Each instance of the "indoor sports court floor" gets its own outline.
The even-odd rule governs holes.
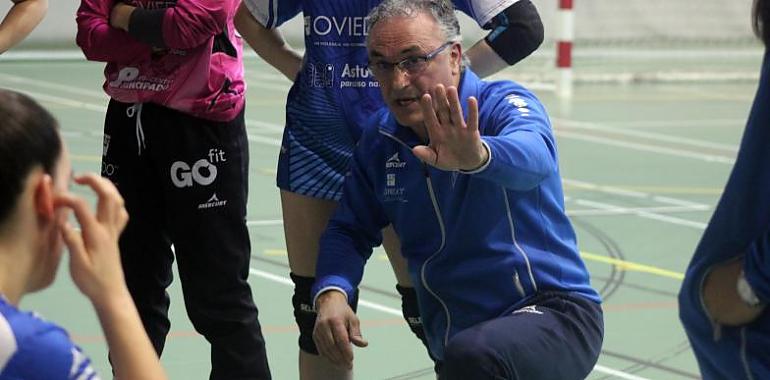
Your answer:
[[[558,140],[567,207],[578,233],[581,252],[605,301],[606,334],[603,353],[589,379],[698,379],[697,366],[677,317],[676,295],[686,266],[713,209],[733,162],[756,85],[749,81],[734,84],[578,85],[572,102],[561,102],[548,92],[537,92],[550,112]],[[275,379],[296,379],[296,331],[290,304],[291,291],[277,190],[273,182],[282,129],[284,100],[290,83],[259,60],[247,60],[249,90],[247,114],[251,156],[249,222],[253,251],[250,279],[268,347],[269,359]],[[0,61],[0,86],[25,92],[35,97],[57,116],[77,171],[100,171],[101,129],[107,99],[101,91],[101,65],[77,60],[47,61]],[[421,344],[411,334],[403,321],[391,271],[382,251],[376,251],[366,269],[359,308],[363,331],[371,346],[356,350],[356,379],[433,379],[432,366]],[[45,317],[63,324],[94,361],[103,378],[110,378],[105,343],[91,306],[75,289],[64,266],[53,288],[25,299],[22,308],[36,310]],[[162,360],[172,379],[208,379],[209,355],[207,342],[194,331],[184,312],[179,282],[170,287],[172,328]]]

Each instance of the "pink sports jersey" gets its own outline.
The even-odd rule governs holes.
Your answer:
[[[140,41],[125,31],[110,26],[109,19],[114,2],[99,0],[82,0],[77,13],[77,43],[83,51],[88,60],[106,62],[104,90],[110,97],[121,102],[136,103],[152,102],[196,117],[217,121],[230,121],[243,109],[245,86],[243,79],[242,42],[233,25],[233,18],[240,0],[128,0],[124,3],[148,10],[164,10],[161,24],[163,47],[155,47]]]

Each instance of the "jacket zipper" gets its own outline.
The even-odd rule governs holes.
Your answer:
[[[537,283],[535,281],[530,261],[527,254],[524,251],[519,245],[516,239],[515,230],[511,208],[506,189],[502,187],[505,204],[512,240],[516,249],[521,255],[525,262],[530,281],[534,291],[538,291]],[[517,286],[521,288],[519,290],[523,296],[527,295],[524,291],[518,272],[515,272],[515,278]]]
[[[427,264],[439,255],[444,248],[446,241],[446,232],[445,227],[438,203],[435,194],[427,165],[423,163],[423,168],[426,180],[427,187],[437,219],[441,233],[441,243],[439,247],[423,264],[421,270],[421,280],[425,288],[432,296],[438,300],[444,310],[447,321],[444,339],[444,347],[448,344],[451,322],[451,316],[448,308],[446,304],[431,288],[428,284],[426,277]]]
[[[438,203],[432,184],[427,164],[423,163],[423,170],[427,187],[440,229],[441,233],[441,243],[438,249],[430,256],[426,259],[421,268],[421,280],[424,287],[440,304],[444,310],[447,322],[444,339],[444,347],[448,344],[451,322],[451,316],[448,308],[446,304],[431,288],[427,283],[426,274],[427,264],[437,256],[444,249],[446,241],[446,232],[445,227]],[[410,146],[395,136],[381,129],[380,128],[379,132],[395,141],[405,147],[411,150]]]

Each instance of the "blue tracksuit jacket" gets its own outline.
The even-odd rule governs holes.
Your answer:
[[[746,326],[733,327],[719,326],[711,322],[705,311],[701,297],[704,278],[712,267],[743,256],[746,279],[762,301],[770,302],[770,56],[766,51],[762,68],[759,86],[744,134],[737,159],[723,194],[690,264],[679,296],[680,315],[697,358],[704,379],[749,380],[770,379],[770,314],[766,310],[757,320]]]
[[[341,202],[322,239],[313,296],[331,287],[351,293],[361,280],[365,262],[374,247],[381,243],[380,230],[391,222],[400,239],[417,292],[422,319],[432,354],[442,360],[445,345],[454,334],[469,327],[511,312],[540,290],[568,291],[600,303],[600,297],[590,285],[588,273],[578,253],[574,231],[565,213],[555,140],[544,107],[528,90],[513,82],[483,82],[467,68],[461,78],[460,98],[477,97],[480,108],[480,134],[492,153],[488,166],[472,174],[442,171],[425,165],[412,154],[411,147],[420,144],[418,137],[408,128],[398,125],[385,109],[375,115],[356,149]]]

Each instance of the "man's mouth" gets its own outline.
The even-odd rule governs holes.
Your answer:
[[[395,103],[399,106],[403,107],[407,107],[420,100],[416,97],[401,97],[396,99],[395,98]]]

